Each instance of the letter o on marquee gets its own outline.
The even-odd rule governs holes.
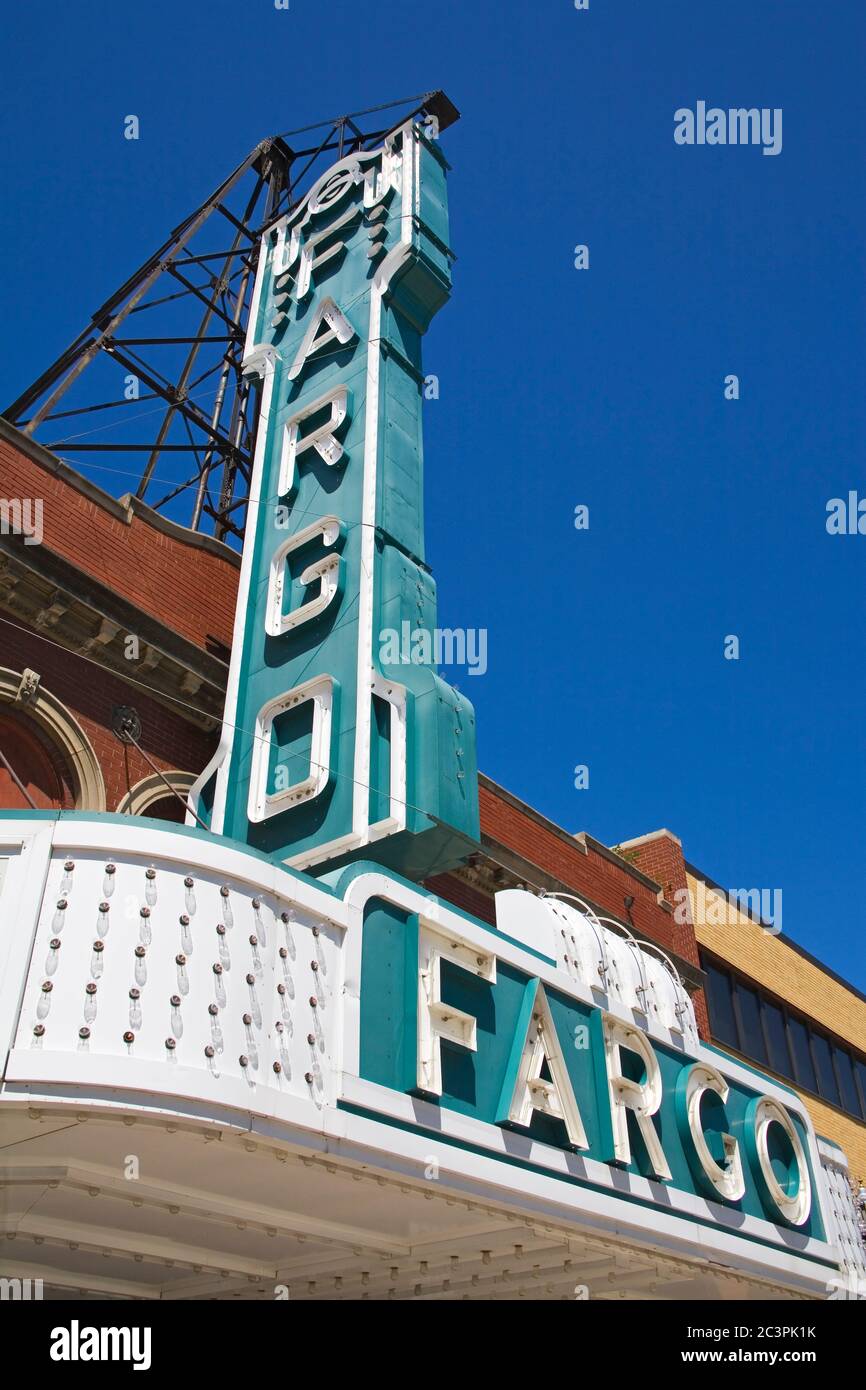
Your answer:
[[[753,1098],[747,1109],[745,1135],[749,1157],[761,1190],[762,1197],[792,1226],[799,1227],[807,1222],[811,1208],[811,1183],[808,1165],[802,1143],[789,1114],[777,1101],[765,1096]],[[792,1178],[784,1187],[778,1180],[773,1164],[774,1158],[787,1164],[790,1172],[792,1162],[796,1167],[796,1186]]]

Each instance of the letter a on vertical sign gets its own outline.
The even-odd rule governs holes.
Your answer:
[[[479,840],[474,713],[468,701],[438,677],[434,666],[437,591],[424,561],[421,339],[451,289],[445,160],[418,120],[396,129],[377,150],[352,153],[323,174],[299,203],[263,234],[243,367],[260,388],[260,405],[226,707],[220,747],[191,792],[191,805],[212,829],[299,868],[325,873],[354,858],[372,858],[415,879],[457,863]],[[379,641],[382,630],[403,631],[403,625],[426,634],[427,659],[404,664]]]

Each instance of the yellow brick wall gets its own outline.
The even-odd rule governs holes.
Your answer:
[[[866,1002],[744,914],[731,908],[726,899],[688,872],[687,878],[697,943],[862,1052],[866,1054]],[[807,1106],[817,1132],[838,1143],[846,1152],[852,1176],[866,1180],[866,1125],[806,1093],[798,1092]]]
[[[866,1185],[866,1124],[857,1121],[836,1109],[807,1094],[798,1091],[805,1103],[817,1132],[840,1145],[847,1157],[851,1176],[858,1181],[858,1185]]]

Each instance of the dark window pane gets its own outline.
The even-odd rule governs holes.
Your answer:
[[[840,1102],[839,1090],[832,1063],[832,1051],[828,1040],[820,1034],[812,1033],[813,1055],[815,1060],[820,1096],[839,1106]]]
[[[730,976],[712,965],[706,965],[708,1009],[711,1031],[714,1038],[718,1041],[739,1049],[739,1044],[732,1001]]]
[[[756,992],[737,982],[736,989],[736,996],[742,1030],[742,1049],[750,1058],[765,1064],[768,1062],[761,1024],[759,996]]]
[[[855,1070],[859,1083],[861,1106],[862,1113],[866,1118],[866,1063],[859,1059],[855,1060]]]
[[[805,1088],[813,1092],[817,1092],[818,1088],[810,1051],[808,1033],[805,1026],[799,1019],[789,1018],[788,1027],[792,1050],[794,1055],[796,1080]]]
[[[859,1118],[860,1112],[854,1076],[852,1061],[850,1055],[839,1048],[834,1048],[834,1057],[840,1088],[843,1107],[851,1114]]]
[[[781,1009],[774,1004],[764,1000],[762,1005],[766,1035],[769,1048],[769,1065],[777,1072],[789,1078],[794,1079],[787,1043],[784,1017]]]

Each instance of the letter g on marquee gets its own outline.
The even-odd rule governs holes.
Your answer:
[[[709,1064],[696,1063],[682,1071],[677,1081],[675,1093],[675,1108],[677,1125],[692,1174],[698,1186],[708,1195],[733,1202],[741,1199],[745,1193],[745,1180],[739,1145],[730,1133],[724,1106],[729,1094],[729,1087],[721,1073]],[[712,1152],[704,1125],[709,1114],[701,1115],[705,1096],[709,1098],[707,1109],[712,1106],[717,1120],[724,1128],[716,1131],[721,1148],[721,1164]]]

